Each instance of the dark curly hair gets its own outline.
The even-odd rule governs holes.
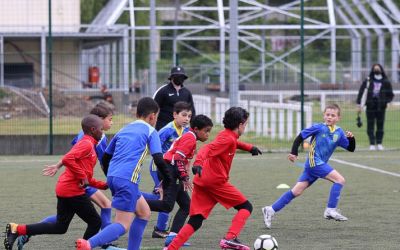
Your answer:
[[[197,115],[193,118],[192,119],[190,123],[190,126],[192,129],[197,128],[201,130],[202,129],[208,126],[213,127],[213,123],[211,119],[208,117],[204,115],[200,114],[201,115]]]
[[[244,109],[240,107],[230,107],[225,113],[223,120],[224,127],[227,129],[233,130],[239,127],[240,124],[243,123],[242,124],[246,122],[249,116],[249,113]]]

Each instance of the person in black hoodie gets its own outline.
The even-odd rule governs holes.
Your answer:
[[[189,103],[192,108],[192,117],[196,116],[195,115],[195,109],[192,95],[190,91],[183,86],[184,81],[188,78],[185,73],[184,68],[180,66],[176,66],[171,69],[170,75],[168,79],[169,81],[158,89],[153,96],[153,98],[159,105],[160,109],[157,122],[155,127],[157,131],[173,120],[173,108],[175,103],[179,101],[183,101]]]
[[[361,113],[363,107],[366,106],[367,128],[367,133],[369,138],[370,144],[370,150],[384,150],[384,147],[382,145],[384,130],[385,113],[388,103],[392,101],[394,97],[392,86],[383,68],[380,64],[374,64],[371,69],[370,73],[367,79],[364,80],[359,90],[358,97],[357,95],[358,112]],[[361,103],[363,94],[366,87],[368,90],[365,103]],[[377,127],[375,131],[375,129],[375,122]]]

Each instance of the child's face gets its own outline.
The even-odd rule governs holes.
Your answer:
[[[113,123],[112,119],[113,117],[113,115],[109,115],[103,119],[103,131],[108,131],[111,127]]]
[[[148,122],[150,125],[154,127],[156,125],[158,116],[158,112],[156,113],[151,113],[148,117]]]
[[[194,131],[197,137],[197,139],[201,141],[202,142],[204,142],[208,140],[212,127],[211,126],[207,126],[201,129],[195,128],[194,127]]]
[[[324,113],[324,122],[329,126],[335,125],[340,119],[340,117],[337,109],[326,109]]]
[[[100,124],[97,125],[99,126],[93,127],[91,129],[93,139],[94,138],[98,141],[102,138],[103,134],[103,126],[100,122]]]
[[[174,112],[173,114],[175,123],[180,127],[186,127],[189,123],[192,116],[192,111],[190,110],[184,110],[178,113]]]
[[[244,123],[240,123],[238,129],[238,135],[241,136],[243,134],[248,123],[248,121],[247,119]]]

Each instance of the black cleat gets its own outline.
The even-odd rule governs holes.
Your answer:
[[[169,232],[166,230],[160,230],[156,227],[154,227],[154,229],[152,233],[152,238],[166,238],[168,236]]]
[[[14,242],[15,242],[18,237],[17,230],[17,228],[18,224],[12,223],[8,223],[6,226],[5,237],[4,241],[4,245],[6,250],[12,250]]]

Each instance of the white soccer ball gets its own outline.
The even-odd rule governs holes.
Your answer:
[[[254,245],[254,250],[274,250],[278,249],[278,244],[276,240],[273,236],[269,235],[261,235],[255,240]]]

